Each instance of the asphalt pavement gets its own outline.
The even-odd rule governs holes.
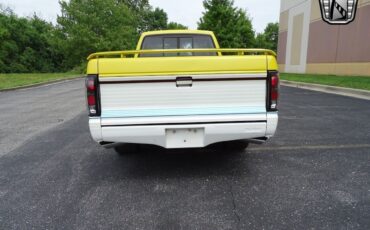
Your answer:
[[[167,150],[151,146],[141,146],[137,151],[119,155],[112,149],[103,149],[91,140],[88,129],[83,86],[83,79],[30,89],[0,93],[0,219],[0,229],[246,229],[370,229],[370,101],[294,88],[282,87],[279,125],[277,135],[267,145],[252,145],[245,151],[233,151],[226,148],[199,150]]]
[[[23,144],[29,139],[42,132],[59,125],[75,117],[85,110],[85,100],[84,79],[78,79],[65,82],[12,91],[4,92],[0,92],[0,125],[1,129],[0,136],[0,157],[5,154],[13,150]]]

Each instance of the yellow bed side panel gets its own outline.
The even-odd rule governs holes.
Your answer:
[[[98,74],[98,59],[93,59],[89,61],[88,60],[87,70],[87,74]]]
[[[269,55],[267,56],[268,70],[274,70],[278,71],[278,66],[277,61],[275,56]]]

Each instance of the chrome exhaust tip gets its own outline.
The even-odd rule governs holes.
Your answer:
[[[100,145],[105,148],[108,149],[114,148],[118,146],[122,145],[122,143],[108,142],[103,141],[98,143],[100,144]]]
[[[266,137],[262,137],[260,138],[248,139],[249,144],[250,143],[257,144],[262,144],[267,143],[265,142],[269,139]]]

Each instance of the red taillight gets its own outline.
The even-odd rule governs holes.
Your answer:
[[[268,109],[271,111],[277,111],[278,107],[279,91],[279,81],[278,72],[270,72],[269,75],[269,98]]]
[[[272,75],[271,80],[271,86],[274,87],[278,87],[278,82],[279,80],[276,72],[275,75]]]
[[[97,76],[93,75],[89,75],[86,80],[87,98],[87,103],[90,117],[91,116],[98,116],[99,111],[98,96],[98,81]]]
[[[271,93],[271,100],[274,101],[278,100],[278,92],[275,90],[274,89]]]
[[[91,78],[89,79],[88,79],[86,84],[88,85],[86,86],[88,91],[95,91],[96,87],[95,86],[95,80]]]
[[[88,101],[87,99],[88,103],[88,106],[95,106],[96,104],[96,102],[95,95],[88,95],[87,97]]]

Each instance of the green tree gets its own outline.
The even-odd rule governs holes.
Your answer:
[[[198,28],[204,30],[210,30],[214,31],[219,40],[220,46],[224,48],[249,48],[254,46],[254,32],[251,20],[246,11],[233,6],[235,5],[233,0],[205,0],[203,3],[205,10],[202,17],[198,23]]]
[[[31,18],[19,18],[9,9],[1,8],[0,13],[0,72],[6,73],[13,72],[19,73],[22,72],[50,72],[59,71],[60,67],[58,61],[58,56],[53,52],[54,48],[50,40],[50,35],[55,30],[52,24],[44,21],[36,16],[36,15]]]
[[[189,28],[181,24],[174,22],[169,22],[167,26],[167,29],[174,30],[185,30]]]
[[[84,65],[88,54],[99,51],[134,49],[140,32],[151,30],[157,30],[170,28],[186,28],[176,23],[168,23],[168,18],[166,12],[159,8],[153,9],[147,0],[60,0],[62,11],[58,17],[56,26],[35,16],[26,18],[19,17],[10,9],[0,5],[0,72],[4,73],[15,72],[58,72],[70,70]]]
[[[60,42],[55,42],[58,48],[65,50],[65,56],[63,66],[70,68],[83,64],[87,55],[94,52],[116,50],[131,49],[135,48],[138,37],[141,32],[152,30],[159,30],[166,29],[168,18],[166,12],[159,8],[153,9],[149,4],[148,0],[73,0],[67,1],[63,0],[59,2],[63,13],[57,18],[59,31],[55,36],[60,38]]]
[[[134,48],[138,35],[137,29],[138,25],[135,16],[124,1],[110,0],[75,0],[65,1],[60,1],[62,13],[57,19],[60,31],[62,42],[61,46],[65,49],[65,60],[64,65],[69,68],[85,63],[85,59],[88,54],[99,51],[104,51],[128,49]]]
[[[277,51],[278,39],[279,28],[279,24],[277,23],[269,23],[266,27],[263,33],[261,33],[257,34],[256,39],[256,47],[261,48],[270,49],[276,51]]]
[[[150,10],[151,7],[148,0],[117,0],[118,2],[122,2],[126,4],[127,4],[130,9],[135,11],[138,12],[143,12],[147,10]]]
[[[156,7],[153,11],[151,8],[146,11],[147,12],[142,12],[144,15],[144,20],[143,24],[140,29],[143,31],[147,31],[162,30],[167,28],[167,24],[168,18],[167,14],[163,9],[157,8]]]
[[[166,12],[159,8],[152,9],[154,8],[150,5],[148,0],[117,0],[126,4],[134,15],[137,22],[137,28],[139,33],[141,33],[146,31],[159,30],[166,29],[168,17]]]
[[[264,31],[264,35],[267,43],[268,43],[268,48],[272,50],[277,51],[278,42],[279,30],[279,23],[269,23],[265,29]]]
[[[258,48],[267,48],[268,46],[266,41],[265,34],[263,33],[258,33],[255,40],[255,47]]]

